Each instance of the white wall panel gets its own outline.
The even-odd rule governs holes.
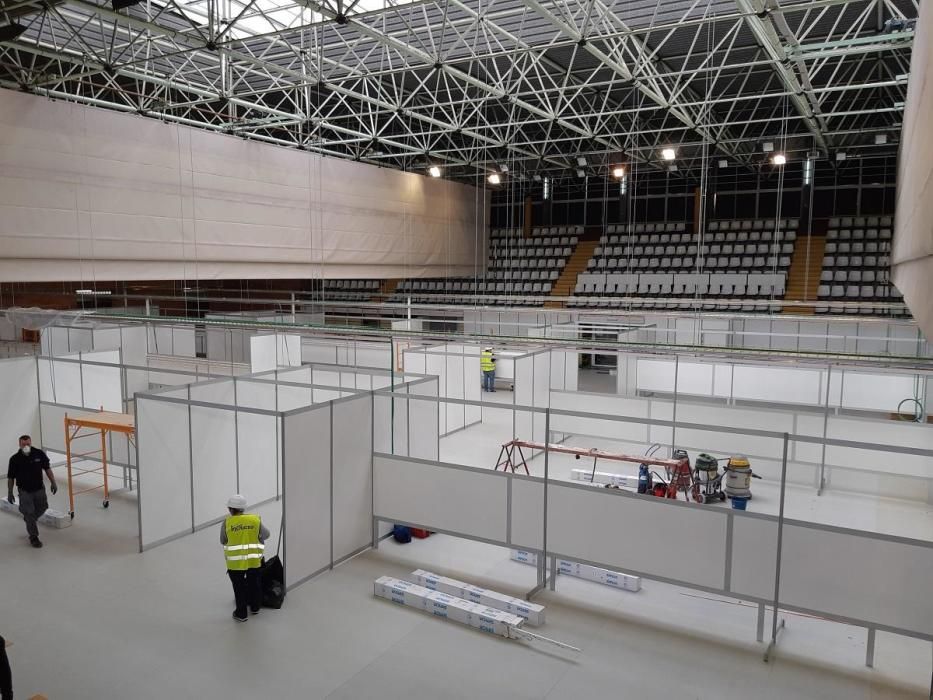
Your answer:
[[[286,567],[286,585],[291,586],[329,565],[331,549],[330,496],[331,491],[329,454],[331,447],[330,412],[326,406],[286,416],[283,425],[284,457],[283,462],[284,556]]]
[[[3,397],[0,403],[0,443],[8,448],[7,452],[11,453],[17,448],[19,435],[26,434],[32,436],[34,445],[41,446],[39,411],[38,380],[36,359],[31,357],[0,360],[0,385]],[[64,430],[59,423],[58,432]]]
[[[594,394],[578,392],[551,392],[551,429],[553,433],[599,437],[629,442],[648,443],[648,426],[642,424],[591,417],[580,417],[563,415],[557,412],[561,410],[594,414],[594,416],[629,416],[649,419],[651,401],[647,399],[638,399],[606,394]]]
[[[102,366],[83,363],[81,369],[81,377],[83,384],[84,407],[94,410],[102,408],[107,411],[123,412],[122,381],[118,350],[104,352],[82,354],[82,359],[91,362],[113,362],[114,366]]]
[[[427,399],[408,399],[408,456],[424,459],[438,459],[439,443],[439,419],[438,384],[436,379],[409,385],[409,395],[427,397]],[[396,454],[399,454],[397,445]]]
[[[928,635],[933,627],[933,607],[929,600],[929,583],[933,578],[933,547],[867,538],[855,532],[837,532],[816,530],[786,523],[783,536],[780,600],[786,604],[851,618],[870,621]]]
[[[233,493],[238,493],[236,452],[237,446],[234,411],[191,406],[190,412],[192,442],[191,449],[194,507],[194,523],[197,527],[226,514],[226,501]]]
[[[369,394],[332,404],[333,429],[333,468],[334,556],[335,560],[350,555],[372,542],[372,404]]]
[[[504,474],[487,470],[470,470],[449,468],[436,463],[411,461],[401,457],[388,457],[376,455],[374,459],[375,481],[375,515],[394,522],[404,522],[505,543],[507,531],[507,478]]]
[[[228,405],[232,406],[235,402],[235,392],[233,379],[222,379],[193,384],[190,386],[190,400]],[[245,382],[238,382],[237,391],[240,385],[245,384]]]
[[[239,484],[239,490],[250,503],[259,503],[275,497],[280,494],[280,478],[281,450],[278,431],[278,419],[274,416],[238,411],[236,416]]]
[[[138,475],[141,534],[141,545],[145,548],[165,539],[192,530],[191,488],[188,430],[188,406],[143,398],[136,401],[136,430],[139,455]]]
[[[249,338],[250,346],[250,365],[251,373],[255,374],[272,370],[277,369],[277,344],[276,335],[264,335],[252,336]]]
[[[239,378],[236,382],[236,404],[242,407],[269,410],[276,410],[276,387],[274,383],[259,381],[252,381]]]
[[[681,507],[665,503],[660,499],[646,499],[598,489],[582,488],[553,482],[548,485],[548,549],[563,557],[597,562],[622,571],[632,571],[720,589],[724,584],[726,516],[722,511],[706,510],[701,506]]]
[[[543,545],[544,499],[544,481],[539,479],[530,480],[512,477],[511,518],[511,537],[510,544],[517,547],[533,549],[541,549]]]

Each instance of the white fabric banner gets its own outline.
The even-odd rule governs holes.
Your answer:
[[[316,155],[140,117],[4,90],[0,96],[0,248],[0,280],[9,281],[139,279],[173,279],[419,276],[474,273],[474,265],[481,265],[488,220],[489,200],[473,187],[360,163]]]

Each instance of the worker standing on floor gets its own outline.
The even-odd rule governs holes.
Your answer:
[[[496,360],[493,355],[491,347],[486,347],[481,354],[480,359],[480,364],[482,373],[483,389],[486,392],[495,392],[495,366]]]
[[[8,472],[8,502],[15,505],[13,493],[14,485],[18,487],[19,511],[23,516],[31,545],[37,549],[43,546],[38,536],[37,520],[48,510],[48,500],[43,481],[42,472],[44,471],[49,480],[51,493],[56,494],[58,489],[48,456],[41,449],[32,447],[30,435],[24,435],[19,438],[19,450],[9,459]]]
[[[258,614],[262,603],[261,568],[265,540],[269,537],[269,530],[262,524],[259,516],[245,513],[247,502],[244,496],[237,494],[228,499],[227,506],[230,514],[221,525],[220,541],[224,548],[228,574],[233,586],[236,607],[232,616],[235,621],[244,622],[248,619],[247,606],[253,614]]]

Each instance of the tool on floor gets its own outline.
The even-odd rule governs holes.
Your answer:
[[[725,501],[726,495],[722,488],[724,475],[719,470],[718,459],[706,453],[700,453],[695,459],[693,471],[693,482],[692,494],[694,501],[701,504]]]
[[[735,455],[730,457],[724,469],[725,481],[725,493],[728,498],[750,500],[752,496],[750,485],[752,478],[762,478],[753,472],[748,458],[743,455]]]

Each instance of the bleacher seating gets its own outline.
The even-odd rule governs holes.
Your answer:
[[[473,303],[470,295],[496,295],[494,303],[502,305],[514,303],[514,297],[522,297],[522,305],[542,305],[578,243],[583,230],[583,226],[558,226],[532,229],[531,237],[524,237],[521,229],[493,229],[490,236],[489,257],[486,273],[482,278],[466,277],[451,277],[403,280],[396,289],[392,301],[399,302],[411,297],[413,302],[454,304],[459,303]]]
[[[380,281],[369,279],[343,279],[339,280],[324,280],[323,285],[324,296],[326,300],[337,301],[367,301],[380,289]]]
[[[903,296],[890,281],[889,275],[891,244],[893,236],[893,221],[891,216],[871,216],[867,217],[839,217],[830,219],[826,237],[826,242],[818,292],[818,299],[823,301],[852,302],[844,307],[844,313],[876,314],[881,312],[868,308],[858,308],[856,302],[900,302]],[[831,310],[827,304],[816,307],[816,313],[826,313]]]
[[[695,304],[695,299],[742,299],[742,305],[722,303],[714,306],[707,304],[702,307],[708,310],[718,309],[724,310],[765,311],[770,308],[764,301],[772,298],[781,298],[785,291],[785,275],[781,273],[705,273],[587,273],[579,275],[571,306],[595,308],[632,308],[691,309]],[[635,302],[623,297],[642,297]],[[655,301],[643,297],[663,297]]]
[[[640,223],[629,225],[627,233],[624,225],[609,225],[588,265],[588,272],[611,272],[620,271],[634,273],[650,272],[673,273],[692,271],[732,273],[750,273],[772,271],[786,272],[790,265],[798,221],[791,219],[780,220],[712,221],[701,241],[698,235],[686,232],[684,223]]]

